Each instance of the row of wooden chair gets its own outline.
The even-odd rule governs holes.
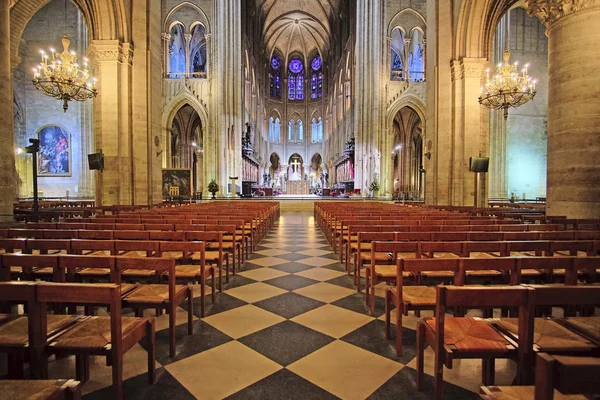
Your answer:
[[[517,374],[515,380],[516,384],[531,384],[533,377],[534,354],[540,352],[560,355],[599,356],[600,352],[599,317],[575,317],[574,307],[600,306],[600,286],[548,286],[531,285],[495,287],[460,287],[436,286],[436,304],[435,317],[419,320],[417,327],[417,388],[422,391],[423,383],[425,346],[429,345],[434,352],[434,393],[436,399],[442,399],[443,367],[452,368],[454,361],[460,359],[482,359],[482,379],[484,386],[494,385],[495,359],[506,358],[517,361]],[[461,316],[461,309],[483,309],[509,307],[518,309],[518,318],[485,319]],[[540,307],[558,307],[565,307],[565,319],[535,318],[536,312]],[[592,336],[575,326],[584,326],[591,330]],[[552,331],[560,333],[552,337],[546,335]],[[445,314],[454,309],[455,315],[451,317]]]
[[[398,257],[407,258],[427,258],[480,257],[490,258],[516,256],[576,256],[580,255],[591,256],[600,255],[600,240],[591,241],[507,241],[473,242],[469,241],[459,242],[411,242],[396,241],[395,233],[365,233],[361,232],[354,252],[354,278],[357,291],[361,292],[361,285],[362,267],[365,265],[366,293],[369,293],[378,282],[394,280],[396,276],[396,271],[394,265]],[[527,277],[538,279],[545,277],[547,281],[551,281],[554,275],[531,270],[526,271]],[[590,279],[594,279],[596,275],[592,275]]]
[[[85,383],[89,378],[89,356],[104,356],[112,369],[114,395],[115,399],[123,399],[123,355],[146,336],[148,352],[148,380],[151,385],[155,380],[155,323],[153,318],[131,317],[121,317],[122,299],[121,286],[113,284],[69,284],[21,282],[0,282],[0,303],[24,303],[27,314],[2,314],[0,321],[0,351],[7,353],[9,361],[9,373],[11,378],[21,378],[23,374],[23,362],[29,362],[31,376],[38,379],[46,379],[48,375],[48,357],[52,355],[62,356],[75,354],[77,380]],[[72,304],[98,306],[109,306],[110,316],[92,316],[47,314],[48,304]]]
[[[600,257],[508,257],[500,258],[412,259],[398,258],[393,278],[375,278],[379,281],[385,281],[396,286],[388,286],[385,293],[386,336],[390,339],[391,314],[392,306],[396,307],[396,352],[398,356],[402,356],[402,316],[413,310],[416,314],[424,310],[435,310],[435,288],[431,283],[436,283],[442,280],[457,286],[471,285],[476,278],[479,284],[482,276],[492,278],[494,284],[504,284],[517,285],[522,283],[524,276],[546,273],[552,275],[554,271],[559,272],[564,276],[564,283],[568,285],[576,285],[578,281],[578,274],[595,275],[600,264]],[[370,307],[372,313],[374,313],[374,288],[371,284],[367,303]]]

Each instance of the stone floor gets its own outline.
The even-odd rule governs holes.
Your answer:
[[[332,398],[355,399],[426,399],[432,396],[432,352],[426,351],[426,391],[418,392],[415,388],[415,316],[404,318],[404,357],[397,359],[392,341],[385,340],[382,297],[377,297],[376,316],[371,317],[364,305],[362,295],[357,294],[352,282],[316,225],[311,212],[299,212],[285,212],[242,269],[217,297],[216,304],[211,305],[208,297],[207,317],[194,321],[194,335],[187,335],[185,310],[180,309],[178,315],[177,356],[171,359],[168,355],[168,336],[166,315],[157,319],[157,383],[151,387],[147,384],[145,351],[142,343],[125,355],[125,396],[131,399],[193,398],[210,399],[323,399]],[[452,370],[445,370],[445,399],[475,399],[480,383],[480,360],[458,360]],[[92,360],[91,379],[84,387],[85,399],[103,399],[112,397],[110,367],[106,367],[102,358]],[[64,359],[52,363],[50,371],[55,377],[75,376],[73,359]],[[511,383],[514,365],[510,362],[497,361],[497,384]]]

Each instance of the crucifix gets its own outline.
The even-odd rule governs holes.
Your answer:
[[[299,172],[299,166],[302,164],[297,160],[299,159],[294,159],[294,160],[291,164],[294,168],[294,173]]]

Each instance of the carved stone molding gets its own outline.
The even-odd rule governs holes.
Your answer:
[[[116,41],[107,41],[108,43],[102,43],[105,41],[93,41],[88,51],[88,57],[94,66],[104,62],[112,62],[116,61],[120,63],[127,63],[132,66],[133,60],[133,45],[126,43],[120,43]]]
[[[464,67],[461,61],[462,60],[452,60],[450,65],[451,75],[451,79],[453,82],[457,80],[461,80],[464,79],[465,75]]]
[[[547,28],[566,16],[593,6],[591,3],[597,3],[593,0],[527,0],[528,10],[528,14],[538,17]]]
[[[481,79],[483,75],[484,68],[487,60],[480,58],[465,58],[461,60],[451,60],[451,75],[452,81],[461,80],[467,78],[472,78]]]

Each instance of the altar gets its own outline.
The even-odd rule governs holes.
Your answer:
[[[309,193],[309,182],[307,181],[298,180],[296,181],[288,181],[287,183],[286,194],[291,195],[308,195]]]

